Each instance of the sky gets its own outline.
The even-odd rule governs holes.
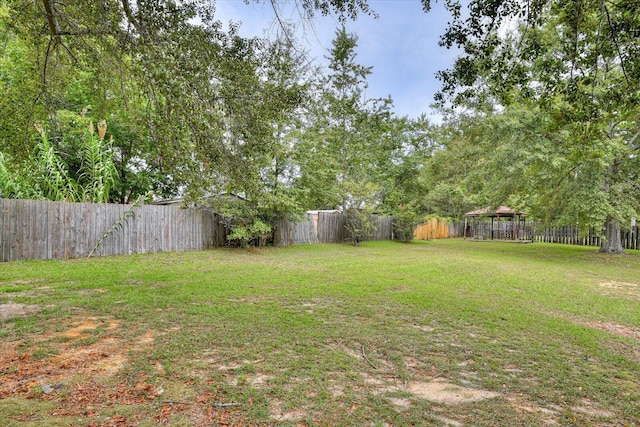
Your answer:
[[[440,83],[436,78],[436,72],[452,66],[456,53],[438,45],[439,38],[444,32],[450,18],[442,3],[432,1],[432,10],[427,13],[423,11],[419,0],[369,0],[369,5],[378,14],[378,18],[362,15],[355,21],[347,20],[346,25],[347,32],[355,34],[358,38],[356,62],[364,66],[373,66],[372,73],[368,78],[369,87],[366,95],[371,98],[380,98],[391,96],[394,106],[393,110],[399,116],[417,117],[424,113],[434,122],[439,122],[440,116],[428,106],[434,102],[434,94],[440,89]],[[232,21],[241,23],[240,35],[248,37],[255,36],[273,37],[277,28],[274,11],[269,1],[247,4],[242,0],[216,0],[216,17],[224,22]],[[311,24],[301,25],[300,13],[293,7],[293,1],[289,0],[283,9],[280,18],[299,25],[297,40],[315,61],[316,65],[327,66],[327,58],[336,30],[340,25],[337,17],[316,15]]]

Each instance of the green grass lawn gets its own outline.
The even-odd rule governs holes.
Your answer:
[[[414,425],[473,426],[640,426],[640,256],[605,256],[588,247],[544,244],[479,243],[449,240],[411,243],[374,242],[358,247],[343,245],[316,245],[256,250],[223,250],[75,260],[0,264],[0,426],[243,425],[400,426]]]

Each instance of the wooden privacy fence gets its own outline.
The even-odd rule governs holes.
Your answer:
[[[227,244],[227,231],[219,214],[205,207],[194,207],[186,209],[173,205],[129,205],[55,202],[40,200],[26,200],[0,199],[0,262],[33,259],[61,259],[85,257],[89,255],[102,256],[157,252],[202,250]],[[343,215],[335,212],[319,212],[316,217],[306,214],[302,222],[279,220],[275,226],[274,241],[279,244],[322,243],[343,243],[348,237],[345,230]],[[377,229],[369,240],[392,240],[392,217],[377,215],[374,219]]]
[[[85,257],[93,252],[95,256],[156,252],[201,250],[225,245],[227,233],[220,215],[205,207],[182,208],[178,206],[97,204],[87,203],[66,203],[36,200],[22,200],[0,199],[0,262],[30,259],[57,259]],[[342,243],[351,238],[346,233],[344,215],[335,211],[307,213],[301,221],[278,220],[274,232],[274,242],[279,245],[325,243]],[[582,235],[577,227],[562,227],[548,228],[535,223],[527,223],[523,230],[524,238],[533,241],[598,246],[602,243],[601,234],[592,231]],[[434,219],[417,228],[414,234],[415,239],[436,239],[464,236],[464,223]],[[392,216],[374,216],[376,230],[367,240],[393,240]],[[622,244],[627,249],[640,249],[640,226],[622,232]],[[502,235],[502,224],[490,230],[495,238]]]
[[[456,237],[456,223],[442,219],[432,218],[425,223],[417,227],[414,232],[414,239],[420,240],[441,239],[446,239],[452,237]]]
[[[317,229],[318,243],[342,243],[346,240],[345,220],[344,216],[338,212],[318,212]]]
[[[278,220],[274,233],[274,242],[279,245],[325,243],[342,243],[350,239],[345,227],[345,221],[344,216],[339,212],[335,211],[320,212],[314,213],[307,213],[302,221]],[[375,231],[366,240],[391,240],[393,236],[392,217],[386,216],[376,215],[373,219],[375,226]]]
[[[284,219],[281,219],[277,221],[274,232],[274,243],[278,245],[303,244],[310,244],[319,243],[317,227],[312,214],[307,213],[302,221],[292,221]]]
[[[602,234],[594,230],[590,230],[586,233],[580,231],[579,227],[569,226],[549,227],[537,222],[526,222],[524,226],[519,231],[519,239],[537,242],[568,244],[597,247],[602,245],[604,239]],[[490,240],[508,239],[510,223],[495,221],[492,225],[489,221],[476,223],[473,229],[468,229],[467,238],[478,238],[480,235],[483,239]],[[640,249],[640,226],[635,226],[621,232],[621,240],[622,244],[625,249]],[[456,222],[450,229],[449,237],[463,237],[464,225],[460,222]],[[455,228],[455,232],[450,232]]]
[[[536,228],[533,233],[533,240],[539,242],[547,242],[554,243],[571,244],[589,246],[601,246],[603,239],[602,235],[590,229],[586,234],[580,232],[579,228],[570,226],[562,227]],[[639,237],[640,231],[640,227],[636,226],[629,229],[621,231],[621,238],[622,246],[626,249],[640,249],[640,241]]]
[[[0,199],[0,262],[30,259],[59,259],[85,257],[95,249],[94,255],[99,256],[155,252],[200,250],[225,244],[226,232],[217,213],[203,208],[183,209],[177,206],[96,204],[90,203],[66,203],[36,200],[22,200]]]
[[[393,229],[393,217],[384,215],[376,215],[373,219],[375,228],[368,240],[391,240],[394,238]]]

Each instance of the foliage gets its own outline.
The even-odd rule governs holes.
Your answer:
[[[70,162],[63,160],[62,155],[55,150],[44,128],[40,125],[36,126],[39,136],[32,158],[19,163],[10,161],[8,156],[0,152],[0,176],[4,177],[0,189],[0,196],[8,198],[31,198],[57,201],[106,203],[110,201],[110,195],[117,178],[114,155],[110,144],[105,141],[107,123],[101,120],[98,125],[97,135],[91,122],[77,147],[79,151],[80,162],[77,166],[78,175],[75,179],[70,172]]]
[[[344,214],[345,222],[345,229],[348,235],[355,246],[359,246],[361,242],[366,241],[371,234],[377,230],[374,220],[373,213],[367,209],[349,208]]]
[[[78,185],[69,175],[67,167],[51,145],[44,129],[39,124],[37,128],[40,138],[33,160],[34,171],[32,184],[35,192],[41,194],[42,198],[55,201],[78,201],[79,197],[78,192]]]
[[[299,75],[288,73],[288,80],[282,78],[295,64],[281,44],[256,39],[248,40],[239,37],[235,23],[226,32],[214,17],[212,3],[204,1],[174,2],[161,0],[149,2],[110,1],[102,3],[80,2],[65,4],[52,0],[37,2],[19,0],[5,5],[0,23],[4,44],[0,64],[0,83],[12,101],[21,96],[17,115],[2,115],[0,129],[16,129],[0,136],[1,150],[20,160],[26,159],[32,150],[32,140],[24,130],[37,121],[46,123],[51,144],[62,157],[75,165],[74,140],[64,128],[68,112],[88,111],[86,116],[108,117],[116,145],[118,178],[111,190],[115,199],[125,202],[153,189],[160,198],[170,196],[190,185],[192,194],[219,192],[213,185],[238,192],[250,192],[261,186],[261,173],[275,157],[273,126],[287,114],[300,102]],[[74,179],[79,180],[79,169],[72,167],[68,170]],[[271,159],[266,158],[270,147]]]
[[[418,216],[425,214],[428,208],[424,202],[425,195],[428,191],[428,183],[424,178],[425,166],[433,154],[438,150],[439,144],[435,142],[435,129],[423,116],[414,120],[393,117],[381,137],[385,141],[378,146],[379,154],[379,161],[370,169],[375,171],[376,180],[382,184],[380,210],[395,217],[404,215],[409,207]]]
[[[443,89],[438,99],[441,105],[464,105],[486,114],[486,138],[493,138],[496,152],[486,156],[488,163],[477,162],[477,168],[491,170],[492,178],[488,184],[494,193],[487,198],[500,203],[509,200],[527,204],[548,221],[562,221],[587,227],[597,222],[606,230],[608,244],[617,239],[613,224],[627,221],[638,214],[637,139],[640,129],[637,118],[640,105],[640,43],[635,34],[638,23],[638,2],[605,3],[592,1],[580,2],[540,1],[524,9],[518,0],[485,2],[474,1],[469,4],[470,14],[464,17],[454,6],[454,20],[441,42],[447,47],[458,46],[464,51],[452,69],[441,72]],[[622,252],[622,246],[618,244],[611,250]]]
[[[271,220],[275,219],[268,216],[256,203],[233,194],[221,194],[213,199],[211,203],[214,209],[221,213],[223,223],[228,232],[227,239],[231,244],[237,244],[242,247],[251,246],[263,246],[271,240],[272,236],[272,229]]]
[[[493,203],[484,192],[492,189],[491,185],[485,181],[484,171],[493,180],[491,168],[485,165],[486,159],[490,159],[491,153],[497,143],[493,141],[490,134],[483,133],[483,115],[478,113],[475,115],[461,114],[454,118],[450,118],[436,129],[434,138],[439,141],[441,149],[434,152],[433,156],[425,161],[425,166],[421,172],[421,176],[424,181],[426,189],[421,198],[428,213],[461,220],[465,213],[478,207]]]
[[[328,76],[309,67],[284,22],[280,41],[240,38],[237,23],[226,28],[217,20],[211,3],[201,0],[182,2],[160,0],[148,2],[110,1],[102,3],[16,0],[1,5],[0,85],[7,95],[0,103],[10,114],[0,116],[0,150],[16,164],[9,168],[19,170],[24,161],[47,154],[51,164],[41,169],[42,178],[50,181],[41,197],[126,203],[152,191],[157,199],[180,195],[193,201],[219,194],[237,194],[250,201],[252,212],[230,213],[229,218],[240,218],[235,227],[251,235],[252,217],[272,228],[277,218],[294,218],[304,209],[351,207],[359,196],[347,189],[378,187],[368,203],[384,211],[419,194],[418,170],[428,148],[428,138],[419,135],[429,126],[425,120],[396,119],[390,113],[391,99],[367,99],[365,82],[372,69],[356,63],[357,37],[339,28],[331,50]],[[299,4],[305,15],[337,13],[340,19],[356,17],[360,13],[374,13],[365,0],[324,0]],[[109,135],[102,138],[86,131],[90,121],[100,118],[109,120]],[[31,130],[34,123],[44,123],[47,147],[33,138]],[[254,234],[265,234],[257,227]]]
[[[407,243],[411,242],[413,239],[415,229],[421,224],[423,216],[421,214],[415,202],[409,204],[398,206],[393,215],[393,226],[395,237],[395,239]]]
[[[468,5],[468,13],[461,13],[461,2],[451,1],[445,4],[454,17],[441,40],[442,46],[462,48],[462,52],[452,69],[443,71],[439,74],[444,86],[438,98],[442,102],[448,100],[458,104],[467,99],[493,99],[503,105],[519,100],[535,100],[543,103],[557,96],[567,97],[576,109],[590,115],[596,113],[593,102],[603,95],[624,104],[638,102],[638,87],[634,84],[640,76],[639,46],[636,32],[640,22],[639,4],[633,1],[614,2],[545,0],[523,4],[521,0],[489,1],[472,0]],[[603,82],[613,78],[618,84],[608,86],[606,93],[599,90]]]
[[[175,194],[176,190],[171,177],[164,174],[158,164],[147,137],[128,120],[111,113],[115,120],[109,121],[108,134],[100,142],[99,135],[91,132],[92,122],[96,122],[95,116],[91,113],[90,108],[84,107],[80,113],[67,110],[59,110],[55,112],[57,133],[56,144],[61,157],[67,165],[70,174],[77,182],[84,182],[87,177],[101,171],[95,170],[91,171],[88,162],[106,162],[102,171],[113,179],[109,180],[109,202],[129,203],[141,196],[146,196],[152,191],[159,195],[166,196]]]
[[[250,244],[257,246],[264,246],[266,243],[272,231],[271,227],[258,218],[245,219],[236,217],[232,218],[227,217],[226,219],[230,224],[231,233],[226,237],[230,241],[238,241],[241,247],[245,247]]]
[[[85,182],[83,200],[91,201],[101,203],[108,203],[110,200],[110,192],[115,183],[117,171],[116,170],[114,156],[111,146],[113,142],[113,136],[108,144],[105,140],[106,130],[107,126],[106,121],[102,120],[97,125],[98,131],[96,136],[91,125],[89,133],[86,137],[86,141],[83,146],[82,155],[83,161],[81,169],[82,173],[80,178]]]
[[[364,184],[360,181],[348,181],[343,183],[343,191],[346,193],[341,196],[347,207],[344,212],[345,224],[345,229],[348,235],[356,246],[365,241],[376,231],[376,227],[374,217],[375,210],[378,203],[380,187],[378,184],[369,182]]]
[[[37,198],[36,192],[26,181],[25,176],[27,176],[25,172],[21,170],[15,170],[14,164],[9,157],[0,151],[0,198]]]
[[[616,215],[627,223],[638,209],[635,185],[638,162],[622,141],[615,142],[594,125],[581,139],[574,139],[576,125],[559,126],[545,110],[515,104],[506,108],[503,112],[477,116],[446,125],[451,131],[446,141],[446,149],[436,154],[428,164],[429,181],[433,183],[427,197],[428,203],[439,213],[459,215],[478,206],[505,204],[528,213],[530,217],[548,224],[579,225],[585,232],[591,228],[600,229],[609,215]],[[612,173],[614,164],[618,172]]]
[[[346,212],[350,207],[374,209],[393,215],[397,207],[419,199],[424,191],[424,183],[419,174],[425,160],[430,157],[437,144],[433,140],[432,128],[424,116],[414,120],[396,117],[390,112],[391,99],[371,99],[366,96],[367,78],[372,72],[371,68],[357,63],[357,38],[343,27],[338,29],[329,53],[329,73],[317,83],[319,96],[307,111],[306,126],[302,127],[296,135],[297,140],[295,160],[299,163],[299,176],[293,184],[300,191],[301,205],[308,209],[340,209]],[[359,202],[366,199],[368,206]]]

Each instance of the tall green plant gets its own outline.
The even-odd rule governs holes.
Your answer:
[[[420,210],[416,202],[411,202],[413,203],[404,204],[396,208],[393,213],[393,228],[395,236],[395,239],[407,243],[411,242],[413,238],[415,230],[422,221],[422,217],[419,213]]]
[[[383,145],[389,141],[383,138],[390,116],[390,99],[371,99],[366,96],[367,78],[371,73],[371,68],[357,63],[357,37],[353,34],[348,34],[344,26],[337,30],[328,57],[330,74],[320,81],[318,89],[320,95],[309,111],[308,127],[302,130],[297,147],[298,151],[299,173],[295,183],[304,196],[303,204],[310,209],[340,207],[344,212],[353,205],[350,200],[356,196],[347,191],[356,183],[356,188],[379,182],[378,166],[382,161],[380,155],[388,152]]]
[[[79,197],[78,185],[69,175],[68,170],[64,162],[56,152],[50,142],[43,127],[37,123],[36,128],[40,136],[39,140],[36,147],[36,152],[32,159],[34,170],[34,179],[33,188],[36,193],[40,193],[45,199],[56,201],[77,201]]]
[[[45,199],[54,201],[108,203],[117,178],[117,171],[111,142],[105,142],[106,122],[102,120],[98,125],[97,136],[91,123],[88,131],[80,142],[79,150],[81,154],[80,175],[77,181],[71,176],[69,164],[56,150],[50,141],[44,128],[40,124],[35,125],[39,135],[33,155],[26,162],[12,163],[10,157],[0,151],[0,197]]]
[[[379,199],[380,185],[369,182],[363,184],[361,180],[349,181],[343,183],[344,193],[341,197],[346,201],[348,208],[344,211],[345,219],[345,228],[353,243],[357,246],[362,242],[368,239],[377,229],[374,220],[374,210],[377,205],[377,200]]]
[[[82,156],[81,177],[83,184],[82,199],[89,202],[106,203],[110,202],[110,193],[116,182],[117,172],[112,147],[113,138],[108,143],[105,140],[107,126],[106,121],[102,120],[98,124],[97,136],[93,127],[93,123],[90,124],[89,131],[85,138],[82,148]]]

